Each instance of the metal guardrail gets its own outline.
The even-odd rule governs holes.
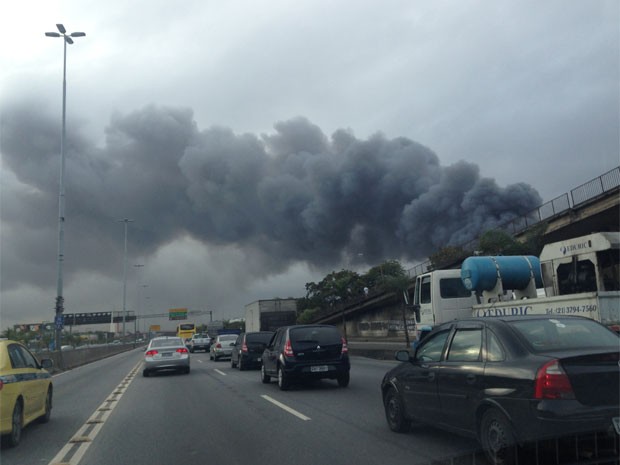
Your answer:
[[[522,216],[509,221],[495,228],[514,235],[519,233],[532,226],[551,219],[600,196],[612,190],[620,187],[620,166],[599,176],[544,204]],[[431,262],[428,260],[409,269],[408,274],[412,278],[431,269]],[[479,239],[456,245],[464,250],[475,250]]]

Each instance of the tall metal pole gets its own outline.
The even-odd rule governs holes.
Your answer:
[[[64,310],[63,283],[64,241],[65,201],[65,189],[64,185],[65,169],[65,149],[66,127],[66,66],[67,44],[73,44],[72,37],[83,37],[86,33],[80,32],[66,34],[66,28],[61,24],[56,24],[57,28],[59,32],[46,32],[45,35],[49,37],[63,37],[63,57],[62,112],[62,125],[60,153],[61,157],[59,183],[59,198],[58,202],[59,208],[58,235],[57,285],[57,296],[55,300],[55,325],[56,329],[55,333],[54,350],[60,350],[61,346],[61,337],[63,324],[62,317]]]
[[[122,336],[125,337],[126,333],[126,321],[127,317],[126,300],[127,271],[127,224],[134,221],[126,218],[118,221],[124,223],[124,249],[123,272],[123,311]]]

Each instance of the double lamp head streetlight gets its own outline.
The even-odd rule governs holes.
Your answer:
[[[65,162],[66,113],[66,56],[67,44],[74,44],[73,38],[86,36],[85,32],[75,32],[67,34],[65,27],[61,24],[55,24],[59,32],[46,32],[45,35],[49,37],[63,37],[64,54],[63,55],[63,83],[62,106],[62,122],[61,145],[60,149],[61,159],[59,189],[59,205],[58,248],[57,279],[57,295],[55,305],[55,321],[56,325],[55,340],[55,350],[60,350],[60,339],[62,328],[62,316],[64,309],[62,266],[64,259],[64,227],[65,213],[64,184]]]

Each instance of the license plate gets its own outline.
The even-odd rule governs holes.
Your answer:
[[[613,419],[612,417],[612,422],[615,429],[616,433],[620,435],[620,417],[614,417]]]
[[[171,357],[172,355],[172,353],[161,353],[161,356],[164,357]]]
[[[311,372],[324,372],[328,371],[328,366],[322,365],[324,366],[311,366]]]

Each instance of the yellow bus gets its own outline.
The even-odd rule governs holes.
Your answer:
[[[177,325],[177,336],[183,339],[187,345],[193,336],[196,332],[196,327],[194,323],[182,323]]]

